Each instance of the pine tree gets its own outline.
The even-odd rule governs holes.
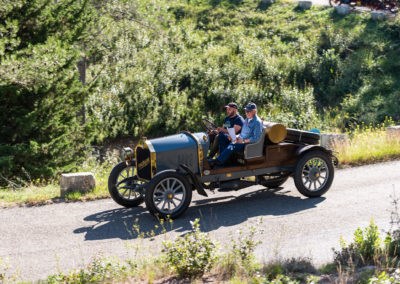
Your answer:
[[[66,0],[5,0],[0,7],[0,169],[0,181],[4,184],[6,180],[45,178],[53,177],[57,170],[64,170],[73,167],[84,148],[88,132],[87,126],[80,125],[76,115],[82,107],[87,93],[79,80],[79,74],[76,66],[81,56],[79,50],[79,41],[83,36],[86,25],[90,20],[90,12],[86,1]]]

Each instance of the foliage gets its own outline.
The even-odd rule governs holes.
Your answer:
[[[107,259],[100,256],[98,256],[85,268],[65,274],[62,272],[49,276],[46,281],[40,281],[43,283],[88,283],[111,282],[115,281],[117,279],[126,277],[127,271],[127,267],[119,262],[111,259]]]
[[[271,280],[263,279],[265,280],[261,283],[276,284],[294,284],[301,283],[298,281],[293,279],[289,276],[284,275],[280,274],[281,275],[277,275],[276,278],[275,278]],[[306,282],[309,283],[314,283],[313,281],[311,282]]]
[[[372,284],[383,284],[396,283],[400,283],[400,270],[398,269],[397,269],[392,273],[388,273],[385,271],[381,272],[377,277],[373,277],[369,279],[369,283]]]
[[[392,240],[390,234],[386,236],[384,242],[384,246],[382,246],[382,242],[380,236],[377,225],[376,226],[371,218],[370,225],[365,228],[366,229],[357,228],[354,234],[353,242],[347,246],[343,239],[340,240],[341,244],[341,251],[334,251],[335,258],[335,262],[343,266],[350,266],[359,267],[363,265],[374,264],[378,261],[382,260],[386,253]]]
[[[18,276],[18,274],[17,273],[13,274],[10,274],[8,270],[10,269],[10,265],[9,264],[8,259],[6,259],[0,258],[0,282],[3,283],[13,283],[17,282]]]
[[[80,57],[78,49],[74,46],[82,35],[86,22],[90,21],[90,11],[87,7],[87,1],[77,1],[64,0],[55,2],[47,0],[20,1],[7,1],[1,9],[0,18],[0,30],[3,35],[0,39],[0,62],[2,66],[0,70],[0,119],[2,127],[0,129],[0,169],[1,183],[18,177],[24,180],[29,180],[42,177],[46,178],[53,177],[57,170],[70,170],[79,159],[83,152],[88,130],[87,126],[80,125],[77,114],[82,108],[87,92],[80,83],[76,65]]]
[[[7,187],[0,187],[0,207],[7,207],[24,204],[33,205],[31,206],[49,204],[55,201],[62,199],[73,201],[79,200],[84,201],[105,198],[109,197],[108,187],[107,186],[109,173],[110,173],[113,166],[118,163],[118,155],[108,151],[100,164],[98,155],[91,155],[78,167],[78,171],[85,172],[92,172],[96,181],[96,186],[92,191],[83,193],[77,191],[68,193],[61,198],[59,185],[57,180],[32,179],[30,183],[26,183],[24,187],[17,184]]]
[[[191,222],[193,232],[177,238],[173,241],[167,241],[163,242],[163,251],[167,257],[167,261],[173,269],[177,272],[180,277],[188,277],[190,278],[200,276],[211,269],[215,263],[217,259],[216,249],[217,247],[215,242],[209,238],[209,235],[200,231],[199,219],[197,219],[193,222]]]
[[[400,156],[400,137],[388,137],[386,129],[387,127],[393,125],[393,121],[388,118],[382,124],[376,125],[356,125],[353,131],[349,131],[348,134],[349,139],[348,143],[344,143],[336,146],[335,149],[338,153],[338,157],[341,164],[360,165],[360,164],[371,163],[381,161],[386,161]]]
[[[282,266],[286,272],[299,272],[316,273],[316,269],[313,265],[312,263],[312,259],[311,259],[307,257],[302,257],[298,258],[292,258],[285,260],[282,264]]]
[[[237,240],[231,236],[231,241],[232,247],[230,253],[233,256],[238,257],[241,263],[245,265],[250,264],[254,259],[254,253],[255,249],[262,241],[256,241],[255,238],[257,234],[262,234],[263,230],[258,229],[262,223],[262,218],[257,221],[256,226],[251,226],[247,227],[248,233],[244,233],[243,229],[239,229],[237,233]]]
[[[235,99],[241,106],[250,101],[256,102],[264,118],[285,123],[290,127],[303,128],[351,127],[356,123],[379,123],[389,116],[399,119],[398,97],[399,87],[396,80],[399,69],[394,67],[399,60],[397,53],[393,52],[399,44],[397,33],[399,24],[398,20],[380,23],[371,22],[365,15],[350,15],[342,18],[326,8],[316,8],[304,13],[298,13],[294,4],[278,3],[261,10],[258,1],[176,1],[156,1],[150,6],[146,0],[131,4],[120,1],[99,5],[103,15],[102,20],[114,29],[101,34],[104,45],[113,47],[103,52],[109,64],[99,78],[101,86],[91,96],[89,109],[91,116],[99,126],[98,139],[127,135],[140,136],[155,136],[173,133],[185,129],[198,131],[201,116],[206,115],[220,123],[223,117],[221,106]],[[332,109],[333,118],[323,116],[327,109]],[[125,10],[124,19],[119,16],[120,10]],[[91,68],[95,71],[98,67],[95,63]]]

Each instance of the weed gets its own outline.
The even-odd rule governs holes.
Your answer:
[[[268,279],[273,279],[283,274],[284,270],[281,264],[279,263],[273,263],[275,264],[271,264],[265,267],[264,266],[263,273],[267,278]]]
[[[85,268],[65,274],[61,272],[56,273],[58,274],[50,275],[46,281],[41,282],[50,284],[55,283],[90,283],[105,282],[126,277],[128,274],[127,267],[119,262],[112,259],[108,259],[103,257],[99,255]]]
[[[351,267],[355,268],[370,264],[376,264],[385,262],[385,256],[387,256],[387,248],[391,242],[391,238],[390,234],[385,238],[384,242],[385,246],[382,246],[382,242],[379,236],[378,227],[374,223],[373,219],[371,219],[370,224],[365,229],[357,228],[354,234],[353,242],[347,246],[343,239],[340,240],[341,246],[341,251],[334,251],[336,262],[344,267]]]
[[[332,274],[337,273],[338,267],[337,263],[328,263],[324,265],[318,270],[323,274]]]
[[[209,235],[200,231],[199,219],[197,219],[193,222],[191,222],[193,232],[189,233],[182,237],[179,237],[173,241],[163,241],[163,251],[167,257],[167,261],[180,277],[187,277],[191,278],[200,276],[212,268],[217,260],[217,244],[209,238]]]
[[[380,161],[385,161],[400,157],[400,139],[387,139],[386,127],[391,125],[393,122],[388,118],[386,122],[378,126],[368,125],[370,126],[359,125],[352,131],[347,134],[351,137],[350,142],[336,147],[341,164],[358,165],[377,162]]]
[[[257,228],[261,226],[262,222],[262,217],[257,221],[256,226],[251,226],[247,227],[248,231],[248,234],[245,234],[242,229],[239,229],[237,233],[237,239],[235,239],[231,236],[232,249],[230,253],[235,256],[239,257],[241,264],[246,265],[251,263],[254,259],[254,251],[257,246],[262,243],[260,241],[256,241],[255,238],[257,234],[262,234],[264,230],[257,230]]]
[[[316,273],[316,269],[313,265],[311,259],[306,257],[303,257],[299,258],[293,258],[286,260],[282,262],[282,266],[285,271],[294,273],[298,272],[303,273]]]
[[[0,283],[15,283],[18,278],[18,273],[15,273],[10,275],[8,271],[9,271],[10,267],[9,263],[7,259],[0,258]]]
[[[400,283],[400,271],[398,268],[396,271],[391,274],[388,273],[384,271],[380,273],[378,277],[372,277],[369,281],[370,284],[379,284],[396,283]]]

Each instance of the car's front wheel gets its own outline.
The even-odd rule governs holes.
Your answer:
[[[183,175],[174,171],[166,171],[154,177],[146,189],[145,200],[147,209],[154,215],[161,219],[172,218],[172,219],[178,217],[186,211],[192,199],[192,188],[186,177]]]
[[[144,200],[144,187],[145,183],[138,180],[135,167],[133,165],[127,166],[125,162],[121,162],[114,167],[110,174],[108,181],[108,186],[109,192],[114,201],[119,204],[125,207],[135,207],[141,204]]]
[[[334,170],[332,161],[330,156],[324,152],[318,151],[313,151],[305,154],[299,161],[296,166],[294,176],[294,180],[296,187],[300,193],[308,197],[318,197],[322,195],[328,191],[333,181],[334,175]]]

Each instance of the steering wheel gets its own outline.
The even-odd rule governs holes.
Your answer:
[[[213,132],[211,131],[217,130],[217,127],[213,122],[206,118],[202,118],[201,121],[202,126],[209,132]]]

